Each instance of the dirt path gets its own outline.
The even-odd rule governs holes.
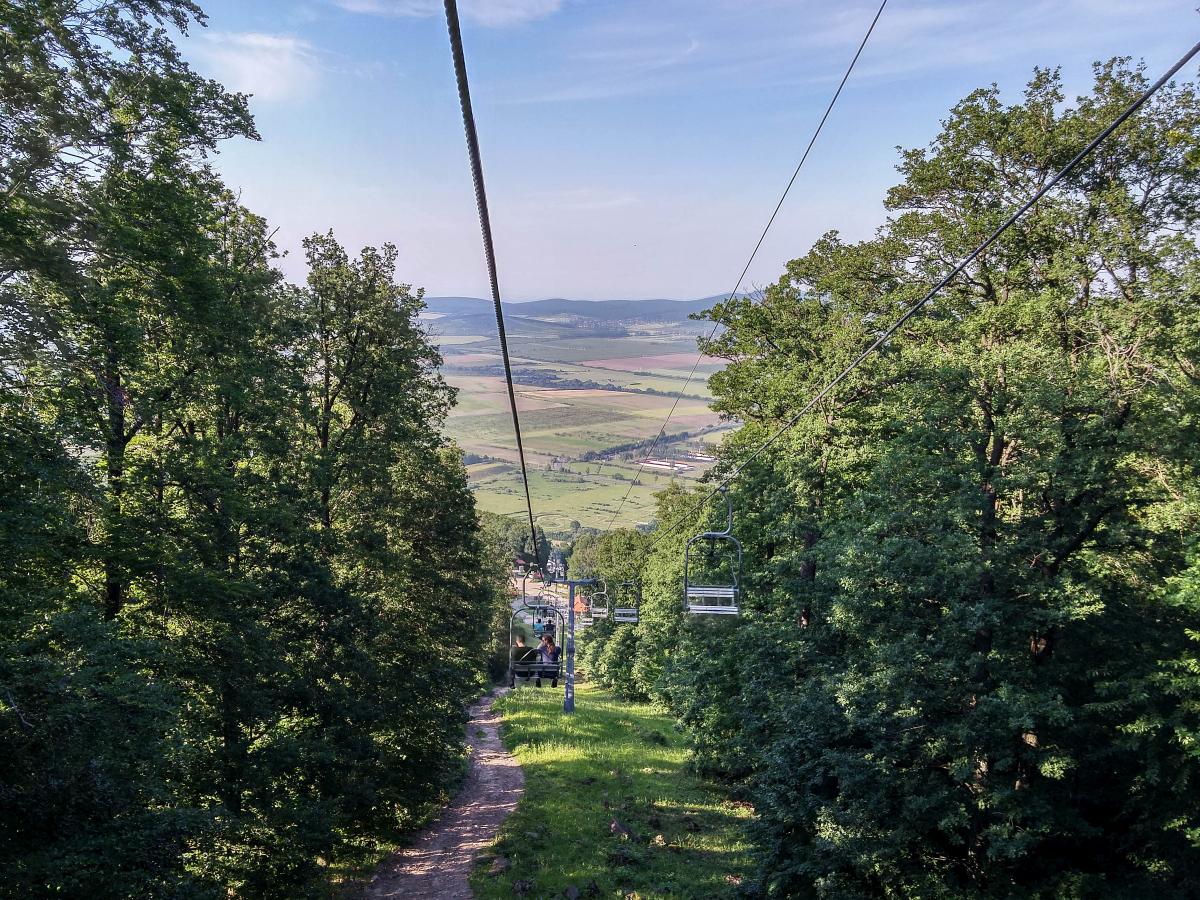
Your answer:
[[[472,896],[468,880],[476,854],[490,844],[501,824],[514,809],[523,791],[523,774],[515,758],[504,747],[498,736],[500,715],[492,710],[492,702],[498,694],[491,694],[471,707],[466,737],[471,748],[469,772],[458,794],[435,823],[420,835],[412,846],[398,852],[382,865],[366,889],[366,898],[426,898],[430,900],[469,900]]]

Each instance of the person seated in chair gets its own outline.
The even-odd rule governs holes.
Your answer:
[[[509,684],[510,687],[515,687],[515,682],[517,677],[529,678],[536,673],[539,659],[539,652],[537,648],[526,646],[523,635],[517,635],[511,653],[512,665],[511,669],[512,673]]]
[[[535,648],[529,647],[525,644],[525,640],[523,636],[518,634],[515,639],[515,644],[512,650],[512,657],[515,662],[528,662],[535,658],[537,651]]]
[[[536,686],[541,687],[541,674],[549,674],[552,679],[551,687],[557,687],[559,664],[561,657],[561,649],[556,647],[552,637],[544,635],[538,651],[541,663],[539,675],[535,682]]]

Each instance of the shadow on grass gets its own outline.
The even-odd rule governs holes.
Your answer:
[[[587,896],[612,897],[636,891],[640,897],[742,897],[740,884],[750,871],[749,845],[743,830],[751,814],[745,805],[731,803],[722,789],[686,772],[687,748],[667,717],[649,705],[620,702],[597,690],[580,685],[575,715],[561,713],[561,694],[548,696],[532,691],[516,691],[502,701],[504,739],[517,756],[526,774],[526,794],[471,880],[477,898],[560,896],[571,885]]]

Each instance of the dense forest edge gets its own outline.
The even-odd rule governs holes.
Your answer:
[[[306,239],[304,284],[284,281],[272,232],[216,175],[210,158],[224,140],[257,138],[247,99],[195,74],[168,37],[205,22],[191,0],[0,3],[0,606],[0,897],[323,898],[429,818],[462,775],[465,709],[508,665],[509,565],[534,549],[522,522],[476,511],[459,450],[442,432],[455,398],[420,320],[424,294],[402,280],[394,246],[347,251],[331,232]],[[596,624],[580,638],[579,669],[618,699],[667,711],[686,739],[691,775],[720,782],[747,813],[748,873],[729,893],[776,897],[1200,897],[1200,244],[1200,98],[1186,82],[1166,88],[791,432],[756,457],[731,486],[736,533],[745,546],[742,617],[687,618],[680,597],[684,541],[723,520],[716,506],[696,512],[700,490],[674,485],[658,494],[657,531],[584,532],[566,549],[573,576],[642,584],[640,622]],[[715,409],[745,424],[722,444],[710,482],[729,472],[1148,86],[1142,67],[1121,58],[1097,65],[1089,93],[1068,101],[1056,70],[1037,70],[1016,103],[985,87],[954,106],[930,146],[903,151],[877,236],[852,244],[830,231],[759,296],[716,301],[703,318],[723,327],[699,349],[727,363],[709,382]],[[550,865],[553,846],[520,847]]]
[[[246,99],[192,73],[166,35],[202,21],[191,2],[126,0],[100,4],[17,3],[0,6],[5,54],[0,73],[0,332],[4,385],[0,400],[0,640],[0,895],[15,897],[325,897],[335,880],[425,820],[462,774],[465,707],[487,685],[491,636],[507,602],[502,557],[478,521],[459,452],[440,432],[454,396],[439,374],[440,357],[418,322],[423,297],[396,279],[396,250],[389,245],[350,256],[329,233],[305,241],[308,280],[298,287],[282,281],[270,228],[223,185],[207,161],[221,140],[255,137]]]
[[[742,617],[686,617],[680,595],[684,541],[725,521],[718,500],[696,512],[706,488],[673,487],[657,495],[661,537],[630,530],[580,536],[570,554],[573,576],[643,583],[638,625],[598,624],[582,640],[581,667],[620,698],[661,702],[690,734],[695,770],[726,781],[752,806],[757,890],[777,897],[1194,897],[1200,895],[1200,586],[1198,413],[1200,409],[1200,103],[1192,83],[1165,88],[1073,177],[1044,200],[798,426],[755,459],[730,486],[736,528],[746,552]],[[1148,86],[1142,68],[1119,58],[1097,66],[1091,92],[1068,102],[1057,71],[1037,70],[1017,103],[1007,104],[996,87],[977,90],[953,108],[930,146],[903,152],[886,222],[873,239],[851,244],[829,232],[758,298],[717,303],[707,317],[724,328],[701,348],[728,365],[709,380],[716,408],[746,423],[721,446],[711,482],[731,471],[947,271]]]

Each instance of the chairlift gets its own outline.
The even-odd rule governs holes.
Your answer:
[[[619,583],[616,590],[616,598],[612,607],[613,621],[618,624],[637,624],[639,620],[639,614],[641,598],[641,586],[638,580],[629,580]]]
[[[732,534],[732,506],[726,487],[722,486],[718,491],[726,503],[727,525],[724,531],[707,531],[690,539],[685,547],[684,576],[685,609],[688,613],[714,615],[739,615],[740,582],[742,571],[742,545]],[[697,576],[693,548],[698,542],[705,542],[702,572]]]
[[[542,598],[541,590],[533,597],[527,592],[526,583],[531,576],[540,577],[540,572],[537,566],[535,565],[529,567],[521,576],[521,592],[522,606],[531,606],[535,601],[540,602]]]
[[[589,608],[589,618],[593,620],[598,619],[608,619],[610,612],[610,604],[608,595],[606,582],[602,579],[597,579],[598,589],[594,589],[591,594]]]
[[[518,680],[531,681],[540,688],[543,679],[550,679],[552,687],[556,687],[562,676],[564,654],[560,652],[558,661],[548,662],[541,658],[538,646],[541,636],[548,636],[557,643],[560,637],[565,631],[565,622],[561,611],[549,604],[535,602],[517,607],[510,616],[509,635],[509,665],[507,682],[510,687],[515,687]],[[516,640],[519,635],[524,645],[517,648]]]

